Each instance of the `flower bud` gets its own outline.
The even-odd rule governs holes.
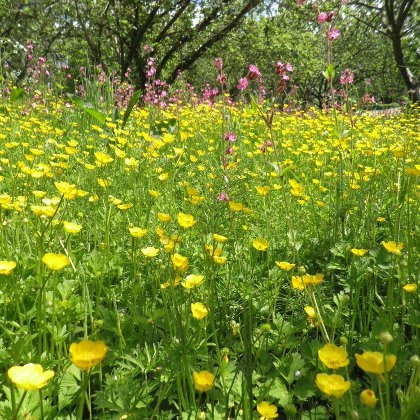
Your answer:
[[[392,342],[393,340],[393,336],[388,332],[384,331],[379,334],[379,340],[384,344],[388,344]]]

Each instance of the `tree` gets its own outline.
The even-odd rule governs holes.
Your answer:
[[[359,21],[390,39],[396,64],[403,79],[410,97],[416,102],[420,101],[420,90],[419,77],[411,71],[411,64],[408,58],[411,54],[411,51],[416,51],[416,42],[419,43],[416,37],[419,27],[418,18],[419,10],[419,4],[412,0],[373,0],[366,2],[356,0],[350,3],[354,10],[353,16]]]

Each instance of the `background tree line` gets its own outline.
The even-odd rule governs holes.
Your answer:
[[[69,67],[75,78],[80,67],[93,67],[100,64],[106,69],[115,69],[123,80],[131,68],[130,79],[139,87],[143,87],[147,79],[146,67],[150,56],[154,56],[155,76],[173,84],[181,70],[186,80],[196,86],[203,86],[206,82],[213,83],[216,75],[211,64],[215,56],[223,57],[225,71],[228,77],[228,88],[234,95],[238,79],[244,76],[250,63],[258,65],[266,78],[267,88],[273,87],[274,65],[279,59],[292,63],[295,70],[293,77],[294,95],[305,103],[321,105],[327,88],[322,72],[326,66],[325,37],[317,22],[318,11],[336,10],[335,25],[341,30],[341,36],[334,44],[334,64],[338,73],[346,68],[354,70],[360,95],[367,92],[385,100],[395,100],[407,95],[419,101],[418,62],[420,48],[417,33],[419,22],[419,4],[412,0],[369,0],[365,2],[354,0],[346,4],[324,4],[317,9],[312,3],[296,4],[295,0],[270,1],[258,0],[95,0],[2,0],[0,4],[0,31],[1,79],[16,84],[24,84],[27,80],[32,50],[28,51],[28,40],[33,41],[33,55],[45,57],[51,62]]]

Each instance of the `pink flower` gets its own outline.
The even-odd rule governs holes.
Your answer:
[[[214,63],[216,67],[219,71],[221,71],[223,66],[223,62],[222,58],[215,58],[214,61]]]
[[[328,13],[322,12],[318,15],[318,24],[321,24],[326,22],[328,17],[327,14]]]
[[[286,63],[286,66],[285,67],[288,72],[293,72],[293,69],[290,63]]]
[[[247,89],[248,85],[248,79],[245,77],[241,78],[240,78],[238,82],[237,89],[242,91],[246,89]]]
[[[229,197],[225,192],[221,192],[217,198],[217,201],[221,202],[222,201],[229,202],[230,198]]]
[[[297,6],[300,7],[303,5],[304,1],[305,0],[297,0]]]
[[[328,32],[327,34],[327,38],[330,40],[334,40],[339,38],[340,37],[340,33],[339,29],[335,28],[331,28]]]
[[[262,76],[257,66],[252,64],[248,66],[250,67],[249,68],[248,79],[251,80],[260,79]]]
[[[348,84],[352,84],[354,80],[354,75],[349,69],[345,69],[343,73],[340,77],[340,83],[343,85]]]
[[[233,132],[228,132],[230,133],[225,133],[224,136],[224,140],[229,142],[231,143],[235,142],[237,138],[235,133]]]

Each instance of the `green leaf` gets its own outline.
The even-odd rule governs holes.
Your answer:
[[[334,78],[335,74],[335,70],[333,65],[331,64],[329,65],[328,65],[326,69],[323,73],[324,77],[328,80],[332,80]]]
[[[84,108],[84,111],[88,114],[92,116],[94,118],[101,124],[105,124],[106,119],[106,115],[99,111],[95,109],[91,108]]]
[[[137,90],[133,95],[129,102],[129,103],[125,112],[123,118],[122,128],[124,128],[129,117],[134,107],[137,103],[142,93],[142,91],[141,90]]]
[[[279,404],[283,407],[289,403],[291,402],[291,396],[288,391],[286,386],[280,379],[276,378],[270,388],[269,392],[269,396],[274,399],[277,399]]]
[[[295,384],[293,390],[295,395],[299,400],[304,401],[311,397],[315,395],[315,374],[313,373],[308,375],[302,376]]]
[[[10,95],[10,99],[12,102],[15,101],[20,98],[24,96],[24,89],[22,88],[16,88],[12,90]]]

